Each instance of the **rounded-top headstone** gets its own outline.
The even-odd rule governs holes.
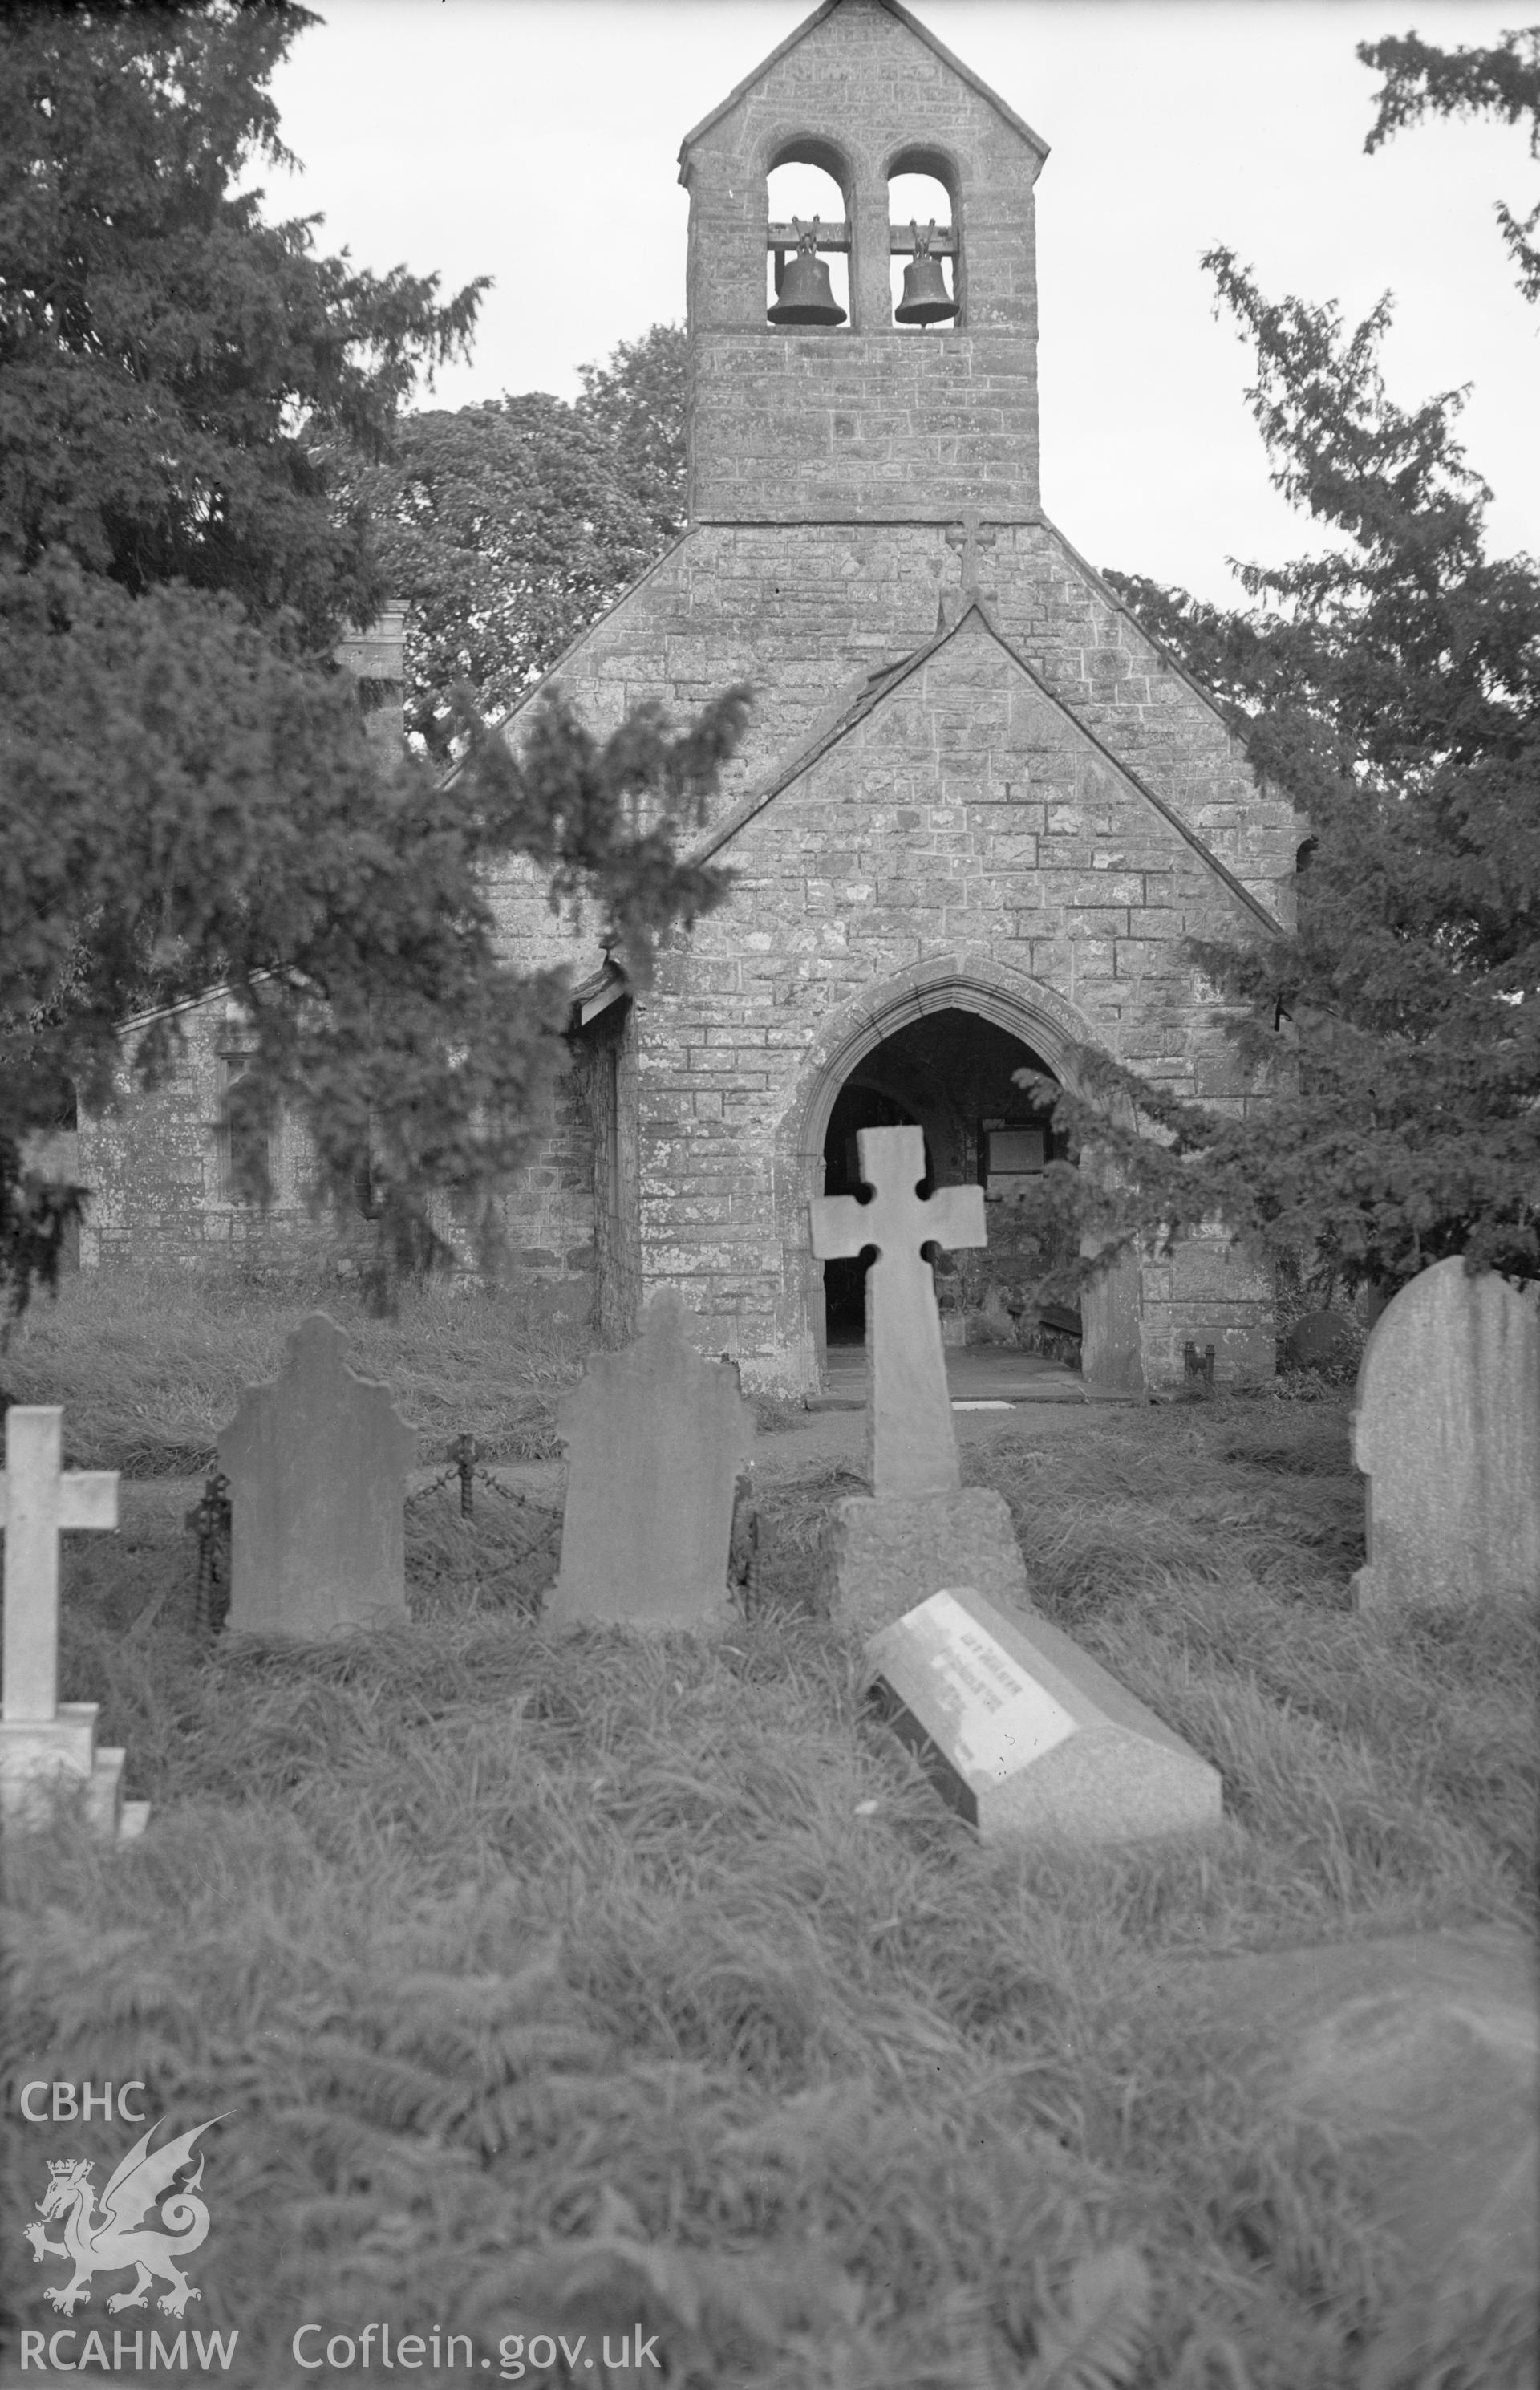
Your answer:
[[[230,1482],[232,1505],[231,1631],[311,1639],[354,1627],[405,1620],[404,1508],[406,1472],[416,1455],[416,1433],[395,1412],[389,1385],[362,1377],[348,1365],[349,1338],[327,1315],[316,1311],[291,1334],[277,1381],[246,1390],[236,1415],[218,1438],[219,1466]]]
[[[662,1288],[650,1300],[639,1339],[622,1351],[597,1354],[559,1411],[569,1466],[559,1574],[544,1613],[550,1625],[622,1624],[644,1628],[692,1628],[710,1624],[725,1611],[734,1500],[739,1469],[751,1451],[756,1424],[733,1363],[703,1360],[690,1339],[687,1310],[677,1289]]]
[[[1353,1580],[1356,1602],[1443,1601],[1540,1592],[1540,1307],[1494,1272],[1469,1273],[1457,1256],[1431,1266],[1401,1290],[1376,1323],[1359,1367],[1353,1418],[1354,1460],[1369,1480],[1367,1499],[1367,1563]]]

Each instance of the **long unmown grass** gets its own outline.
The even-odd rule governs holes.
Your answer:
[[[321,1651],[207,1646],[193,1633],[185,1487],[134,1488],[130,1531],[70,1546],[63,1693],[95,1699],[155,1818],[143,1844],[107,1853],[69,1819],[10,1848],[6,2069],[12,2079],[147,2080],[149,2113],[223,2117],[203,2178],[215,2227],[190,2270],[203,2295],[185,2321],[240,2332],[230,2378],[274,2386],[307,2379],[289,2353],[296,2327],[466,2334],[482,2379],[565,2380],[541,2335],[587,2338],[570,2378],[799,2390],[960,2390],[1168,2384],[1174,2390],[1350,2390],[1392,2280],[1357,2159],[1256,2099],[1243,2024],[1196,2031],[1183,1965],[1201,1953],[1527,1916],[1534,1876],[1535,1622],[1508,1606],[1360,1619],[1346,1605],[1363,1521],[1341,1404],[1214,1403],[1077,1418],[1072,1437],[1018,1422],[968,1449],[967,1474],[999,1486],[1015,1514],[1036,1600],[1224,1771],[1227,1824],[1208,1845],[1081,1857],[981,1847],[862,1707],[859,1651],[812,1599],[819,1522],[851,1480],[825,1463],[771,1485],[757,1598],[720,1640],[543,1631],[538,1507],[484,1498],[469,1529],[439,1497],[410,1513],[411,1625]],[[62,1314],[5,1362],[12,1393],[68,1402],[77,1458],[105,1462],[130,1416],[161,1450],[276,1354],[278,1330],[253,1301],[215,1353],[197,1305],[179,1323],[181,1374],[151,1356],[152,1319],[108,1348],[122,1396]],[[443,1400],[473,1381],[486,1418],[571,1374],[571,1356],[513,1339],[474,1305],[359,1334],[365,1366]],[[57,2328],[19,2239],[61,2132],[24,2134],[0,2223],[19,2326]],[[638,2326],[658,2365],[606,2369],[600,2350]],[[68,2138],[111,2167],[128,2136],[95,2122]]]
[[[445,1437],[468,1429],[490,1457],[513,1459],[555,1456],[554,1401],[580,1370],[584,1342],[570,1330],[536,1321],[516,1298],[463,1294],[454,1282],[434,1279],[405,1293],[394,1317],[379,1317],[349,1288],[320,1273],[275,1289],[234,1270],[212,1280],[168,1271],[90,1273],[66,1279],[58,1304],[36,1298],[0,1353],[0,1384],[15,1401],[64,1404],[67,1455],[138,1478],[195,1473],[210,1466],[220,1428],[230,1419],[244,1387],[276,1375],[289,1334],[310,1310],[325,1309],[351,1334],[353,1368],[391,1383],[401,1413],[419,1431],[423,1461],[437,1458]]]

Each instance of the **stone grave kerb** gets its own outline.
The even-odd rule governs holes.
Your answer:
[[[818,1259],[854,1258],[870,1245],[878,1249],[866,1283],[866,1322],[868,1475],[874,1497],[956,1493],[960,1484],[959,1463],[937,1304],[924,1245],[933,1242],[950,1251],[987,1243],[983,1191],[979,1186],[941,1188],[924,1200],[916,1191],[925,1173],[924,1133],[915,1126],[860,1129],[857,1143],[861,1176],[873,1194],[865,1204],[851,1197],[815,1198],[810,1205],[813,1250]]]
[[[569,1452],[560,1571],[543,1613],[550,1625],[622,1624],[649,1629],[699,1628],[726,1617],[729,1555],[737,1480],[752,1449],[757,1426],[752,1407],[742,1396],[736,1364],[704,1360],[690,1339],[687,1308],[677,1288],[657,1290],[646,1309],[640,1337],[623,1349],[592,1356],[583,1379],[560,1405],[559,1426]]]
[[[235,1416],[219,1436],[219,1465],[230,1483],[232,1512],[231,1631],[314,1638],[351,1627],[404,1621],[404,1502],[406,1471],[416,1458],[417,1433],[395,1412],[391,1386],[364,1377],[349,1364],[350,1338],[327,1314],[316,1312],[290,1335],[277,1380],[246,1390]]]

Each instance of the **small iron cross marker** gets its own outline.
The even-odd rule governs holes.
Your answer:
[[[869,1471],[873,1494],[908,1495],[956,1491],[960,1483],[956,1439],[931,1272],[920,1251],[930,1241],[950,1250],[986,1244],[983,1190],[976,1186],[942,1189],[922,1201],[914,1191],[925,1170],[923,1133],[917,1127],[861,1129],[857,1141],[862,1179],[876,1191],[867,1204],[848,1197],[815,1199],[810,1206],[814,1253],[821,1259],[851,1258],[875,1244],[879,1254],[866,1278]]]
[[[61,1408],[55,1407],[12,1407],[6,1415],[6,1471],[0,1477],[0,1525],[5,1529],[3,1677],[0,1681],[5,1724],[48,1724],[58,1716],[58,1536],[62,1529],[114,1529],[118,1523],[118,1471],[61,1472]]]

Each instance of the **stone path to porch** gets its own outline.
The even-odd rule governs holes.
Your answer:
[[[1079,1404],[1087,1399],[1080,1376],[1064,1366],[1009,1345],[980,1345],[946,1349],[948,1387],[954,1403],[993,1401]],[[811,1412],[863,1410],[866,1403],[866,1352],[862,1344],[831,1345],[828,1354],[824,1391],[809,1399]]]

